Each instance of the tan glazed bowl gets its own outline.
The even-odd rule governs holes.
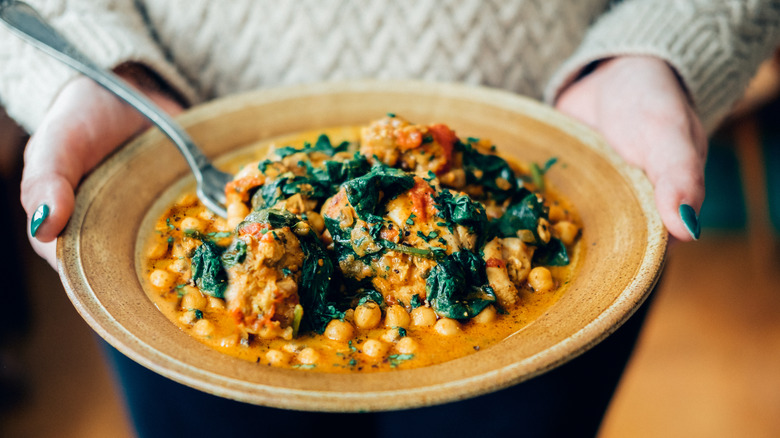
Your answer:
[[[541,104],[503,91],[457,85],[410,82],[351,82],[268,90],[230,97],[191,109],[179,119],[209,157],[220,157],[268,138],[331,127],[361,125],[391,112],[417,123],[446,123],[461,137],[489,137],[503,154],[521,161],[542,163],[555,156],[559,161],[547,174],[549,182],[578,208],[583,224],[582,245],[587,248],[574,277],[559,301],[537,320],[492,347],[461,358],[430,367],[365,374],[333,374],[261,366],[214,351],[177,328],[147,298],[136,271],[136,250],[142,223],[159,205],[169,188],[190,177],[183,158],[160,132],[152,129],[109,158],[85,180],[78,192],[75,212],[57,247],[60,276],[75,307],[98,334],[134,361],[168,378],[216,395],[250,403],[292,409],[341,412],[372,411],[411,408],[453,401],[505,388],[556,367],[586,351],[620,326],[646,298],[662,271],[668,236],[654,207],[652,187],[641,171],[626,166],[595,132]]]

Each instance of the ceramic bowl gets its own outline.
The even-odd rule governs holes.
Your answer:
[[[388,410],[419,407],[467,398],[513,385],[565,363],[601,341],[629,318],[650,292],[662,270],[668,237],[654,206],[652,187],[642,172],[624,164],[595,132],[543,104],[506,92],[462,85],[409,82],[348,82],[266,90],[224,98],[190,110],[178,118],[209,157],[220,157],[267,138],[328,127],[364,124],[391,111],[417,123],[443,122],[454,128],[458,135],[490,138],[505,155],[527,162],[544,162],[554,155],[559,161],[547,175],[550,182],[578,208],[584,227],[582,243],[587,249],[575,277],[559,301],[534,322],[494,346],[459,359],[424,368],[365,374],[331,374],[260,366],[219,353],[185,334],[164,316],[145,295],[136,271],[135,258],[140,224],[170,187],[189,177],[185,163],[171,143],[158,130],[151,130],[119,150],[88,176],[78,190],[74,214],[58,243],[59,272],[73,305],[96,332],[124,354],[153,371],[184,384],[220,396],[251,403],[290,409],[343,412]]]

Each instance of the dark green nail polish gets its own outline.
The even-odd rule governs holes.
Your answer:
[[[701,232],[700,223],[696,214],[693,208],[689,205],[685,204],[681,204],[679,207],[679,214],[687,230],[692,237],[697,241]]]
[[[37,207],[33,215],[30,226],[30,230],[32,237],[35,237],[37,231],[42,224],[49,215],[50,209],[47,204],[42,204]]]

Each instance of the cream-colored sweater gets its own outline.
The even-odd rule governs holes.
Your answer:
[[[317,81],[359,78],[412,78],[436,81],[459,81],[507,89],[552,103],[560,89],[592,61],[623,54],[642,54],[660,57],[675,68],[685,84],[706,127],[712,129],[741,94],[761,61],[780,43],[780,2],[764,0],[625,0],[610,8],[609,0],[445,0],[231,0],[29,0],[51,23],[98,63],[109,68],[127,61],[138,61],[152,68],[192,103],[244,90]],[[0,26],[0,102],[11,116],[32,133],[58,92],[76,74],[32,48]]]

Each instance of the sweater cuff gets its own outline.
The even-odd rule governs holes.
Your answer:
[[[674,68],[684,84],[707,132],[711,132],[728,113],[736,100],[741,96],[761,62],[769,56],[774,49],[780,28],[780,11],[763,2],[739,6],[720,4],[704,6],[691,2],[647,1],[624,1],[607,13],[592,26],[579,48],[552,76],[545,90],[545,101],[553,104],[564,88],[576,80],[585,67],[596,61],[619,56],[634,55],[654,56],[664,60]]]
[[[47,5],[36,6],[44,17],[82,52],[102,68],[111,69],[125,62],[133,62],[145,65],[155,72],[180,96],[193,104],[197,99],[196,92],[171,63],[166,60],[164,55],[148,31],[140,15],[130,2],[100,2],[114,4],[111,8],[88,1],[80,8],[77,2],[70,2],[68,9],[55,10]],[[44,54],[2,27],[0,39],[4,48],[0,49],[0,63],[4,64],[4,80],[0,82],[0,96],[8,114],[30,133],[35,131],[54,100],[66,83],[79,75],[75,71]]]

